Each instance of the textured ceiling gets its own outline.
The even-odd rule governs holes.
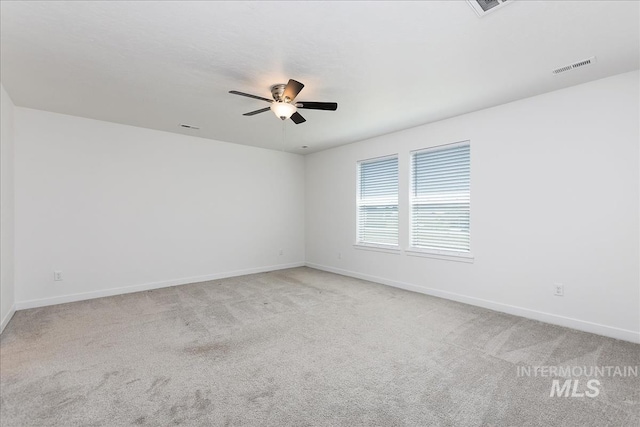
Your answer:
[[[465,1],[382,2],[19,2],[1,1],[1,80],[16,105],[249,145],[299,152],[302,145],[309,145],[309,153],[639,68],[639,3],[634,1],[518,1],[479,19]],[[298,100],[339,102],[337,112],[301,110],[308,122],[298,125],[278,120],[271,112],[245,118],[242,114],[268,105],[264,102],[227,94],[232,89],[268,97],[271,84],[286,82],[291,77],[306,84]],[[556,76],[550,72],[555,68],[596,54],[597,64]],[[200,131],[179,128],[180,122],[200,126]]]

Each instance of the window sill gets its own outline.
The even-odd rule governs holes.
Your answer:
[[[463,253],[432,251],[414,248],[405,249],[405,253],[410,256],[423,257],[445,260],[452,261],[467,263],[474,263],[474,256],[469,253]]]
[[[354,249],[373,251],[395,254],[401,254],[401,249],[396,246],[384,245],[380,245],[360,243],[353,244]]]

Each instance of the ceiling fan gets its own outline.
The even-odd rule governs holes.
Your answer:
[[[283,120],[290,118],[294,123],[299,124],[307,121],[302,115],[297,112],[297,109],[309,109],[333,111],[337,110],[337,103],[333,102],[293,102],[298,94],[303,89],[304,85],[296,80],[290,79],[287,84],[278,84],[271,86],[271,91],[273,100],[266,98],[237,91],[229,91],[229,93],[265,101],[271,103],[271,106],[243,114],[245,116],[252,116],[270,110],[274,112],[276,116]]]

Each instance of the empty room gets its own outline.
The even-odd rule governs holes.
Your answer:
[[[75,426],[640,426],[640,1],[487,0],[405,1],[1,1],[0,6],[1,158],[0,426],[4,427]]]

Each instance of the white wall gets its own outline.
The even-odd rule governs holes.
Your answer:
[[[124,292],[304,264],[304,158],[297,155],[35,110],[15,107],[16,249],[16,300],[18,309]],[[54,281],[54,271],[63,271],[63,281]]]
[[[14,106],[11,99],[0,82],[0,174],[0,294],[0,331],[1,333],[15,311],[14,301],[14,165],[13,161],[14,153]]]
[[[593,332],[634,341],[640,340],[639,163],[639,73],[635,71],[415,128],[313,154],[306,156],[306,248],[308,265]],[[408,245],[408,160],[410,150],[470,139],[472,150],[472,251],[476,258],[472,264],[355,249],[356,161],[398,152],[400,161],[400,191],[401,247]],[[565,297],[555,297],[551,291],[554,281],[565,284]]]

